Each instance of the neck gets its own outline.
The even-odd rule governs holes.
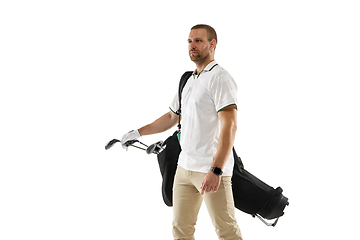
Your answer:
[[[214,61],[214,60],[213,56],[212,58],[208,58],[201,62],[195,62],[196,66],[196,70],[195,74],[197,74],[201,73],[204,69],[210,62]]]

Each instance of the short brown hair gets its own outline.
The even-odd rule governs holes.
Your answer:
[[[214,39],[215,39],[217,44],[217,41],[218,43],[217,36],[216,32],[214,28],[208,25],[204,24],[199,24],[194,26],[190,29],[192,30],[197,29],[205,29],[207,31],[207,35],[208,39],[209,42]]]

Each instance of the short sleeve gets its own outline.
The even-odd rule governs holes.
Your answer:
[[[213,82],[210,89],[211,94],[213,98],[214,104],[217,112],[218,112],[230,105],[237,105],[237,87],[236,83],[232,77],[228,74],[227,73],[225,74],[221,74],[214,76]]]
[[[174,98],[169,107],[172,112],[176,114],[178,113],[176,113],[179,108],[179,104],[178,93],[176,93]]]

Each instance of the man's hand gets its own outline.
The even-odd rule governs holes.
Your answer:
[[[220,183],[221,179],[221,175],[217,175],[215,174],[211,171],[209,171],[206,175],[202,183],[201,188],[201,194],[208,193],[216,192],[218,190]]]
[[[121,142],[123,148],[127,150],[128,149],[126,145],[124,144],[127,142],[132,140],[136,140],[141,136],[138,130],[133,130],[129,132],[125,134],[124,134],[120,142]]]

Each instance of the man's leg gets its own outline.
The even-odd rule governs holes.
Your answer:
[[[178,166],[174,181],[173,192],[173,235],[174,239],[179,240],[193,240],[194,238],[195,227],[199,210],[203,199],[201,195],[197,189],[191,181],[191,175],[194,173],[184,169]]]
[[[243,239],[235,217],[235,210],[231,182],[231,177],[226,177],[222,176],[220,184],[218,191],[214,193],[205,193],[203,197],[217,234],[220,240],[241,240]],[[192,177],[192,181],[199,191],[203,180],[206,174],[204,173],[193,173]]]
[[[231,177],[222,177],[220,185],[218,191],[214,193],[209,193],[204,195],[204,200],[206,204],[209,214],[211,218],[217,234],[220,240],[241,240],[243,239],[235,217],[235,210],[231,182]]]

